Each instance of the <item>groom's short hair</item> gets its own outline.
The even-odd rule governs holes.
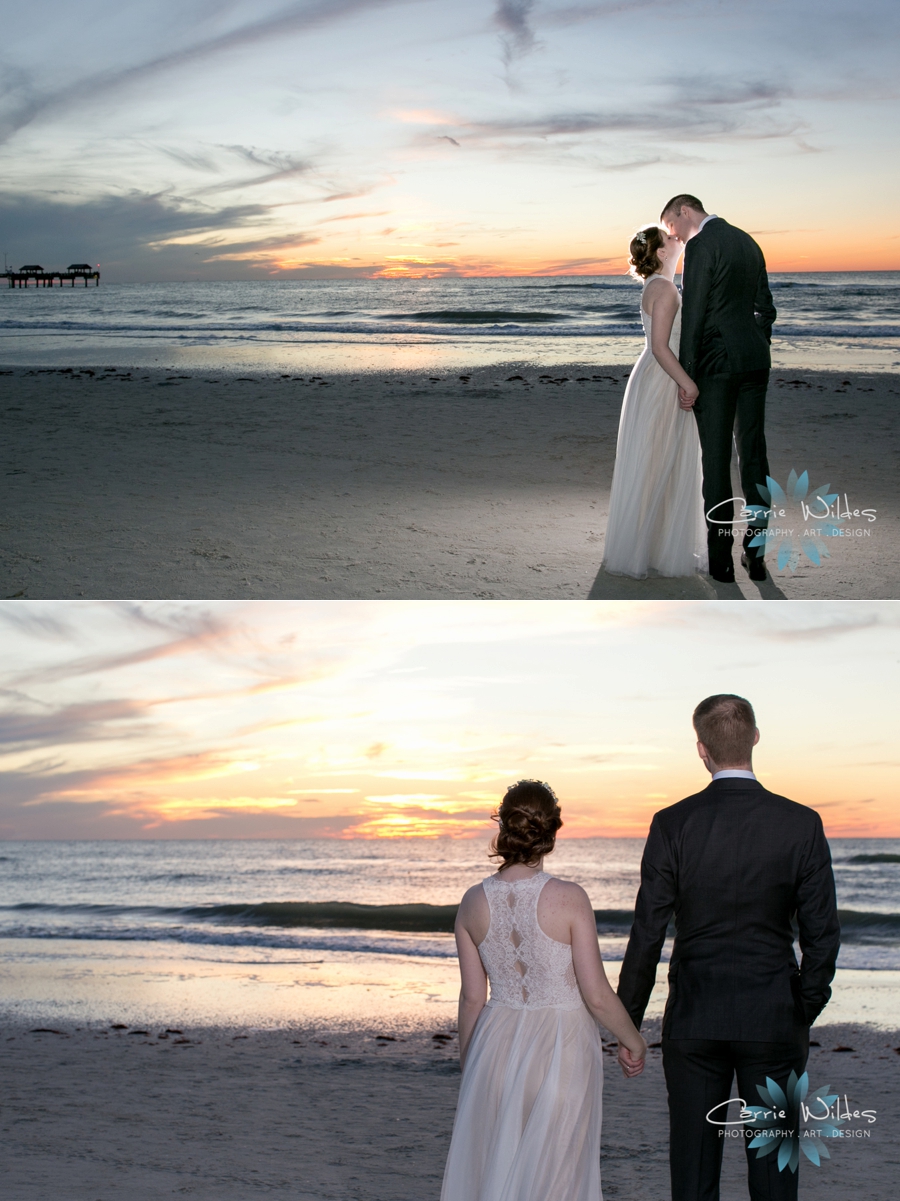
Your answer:
[[[691,208],[700,213],[705,213],[706,211],[701,201],[695,196],[688,194],[678,194],[669,201],[664,207],[660,216],[660,220],[664,219],[667,213],[674,212],[679,212],[682,207],[686,206]]]
[[[743,698],[730,694],[718,694],[701,701],[693,712],[693,725],[699,741],[706,747],[715,763],[723,768],[750,763],[756,729],[755,715],[751,704]]]

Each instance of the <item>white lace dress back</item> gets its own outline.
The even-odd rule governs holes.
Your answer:
[[[570,946],[550,938],[540,927],[538,916],[539,897],[551,877],[542,871],[529,878],[511,882],[492,875],[482,885],[490,910],[490,929],[478,948],[490,985],[490,999],[480,1014],[468,1050],[440,1201],[602,1201],[600,1181],[600,1144],[603,1076],[602,1049],[598,1025],[585,1005],[577,983]]]
[[[644,349],[630,375],[623,400],[602,565],[609,574],[643,578],[652,572],[664,577],[683,577],[707,570],[706,527],[703,513],[701,451],[695,415],[679,408],[677,384],[662,368],[651,351],[652,319],[641,298],[641,317],[646,339]],[[681,307],[679,302],[668,345],[677,357],[680,343]],[[645,290],[657,276],[652,276],[644,284]]]
[[[541,928],[536,915],[540,894],[550,877],[543,871],[529,879],[507,883],[496,876],[487,878],[482,885],[490,907],[490,928],[478,949],[490,983],[490,1005],[500,1004],[513,1008],[580,1008],[584,1004],[575,976],[571,946],[552,939]]]

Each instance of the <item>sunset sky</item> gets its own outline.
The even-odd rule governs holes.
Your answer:
[[[900,10],[892,0],[756,0],[738,5],[715,0],[457,0],[34,0],[5,7],[0,98],[0,231],[10,265],[99,262],[105,280],[622,272],[629,235],[678,190],[696,192],[712,210],[756,234],[774,271],[900,268],[895,198],[898,184],[896,49]]]
[[[565,835],[643,835],[654,811],[704,787],[708,779],[696,755],[689,717],[696,702],[715,691],[738,692],[754,702],[762,734],[755,765],[766,786],[820,810],[830,835],[900,836],[900,760],[896,751],[897,663],[900,658],[900,614],[892,603],[749,605],[734,603],[497,602],[473,605],[433,602],[122,603],[18,602],[0,608],[0,749],[0,838],[362,837],[484,834],[503,790],[521,776],[547,779],[562,798]]]

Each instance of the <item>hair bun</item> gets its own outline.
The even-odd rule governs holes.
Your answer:
[[[549,785],[537,780],[522,780],[508,789],[494,818],[498,823],[498,832],[491,846],[491,857],[503,859],[505,867],[518,863],[531,865],[554,849],[556,833],[563,824],[558,800]]]
[[[636,278],[646,279],[660,270],[662,265],[657,252],[663,245],[663,232],[658,226],[652,225],[637,231],[630,243],[629,273]]]

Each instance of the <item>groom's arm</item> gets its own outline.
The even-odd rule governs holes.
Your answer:
[[[679,354],[679,360],[686,373],[696,382],[697,365],[707,314],[709,295],[713,273],[713,253],[707,241],[699,236],[689,241],[685,250],[683,277],[682,320]]]
[[[769,286],[765,264],[762,265],[758,279],[756,294],[754,302],[754,316],[758,324],[762,329],[768,341],[771,342],[772,334],[772,329],[777,313]]]
[[[634,919],[620,974],[617,992],[635,1025],[639,1030],[656,978],[656,971],[670,918],[674,909],[677,887],[668,842],[661,829],[657,814],[652,823],[641,863],[641,883],[636,902]]]
[[[816,814],[816,826],[810,848],[803,862],[797,889],[797,916],[801,954],[800,977],[800,997],[807,1022],[811,1025],[829,1000],[840,943],[840,927],[837,912],[834,879],[829,848],[820,817]]]

